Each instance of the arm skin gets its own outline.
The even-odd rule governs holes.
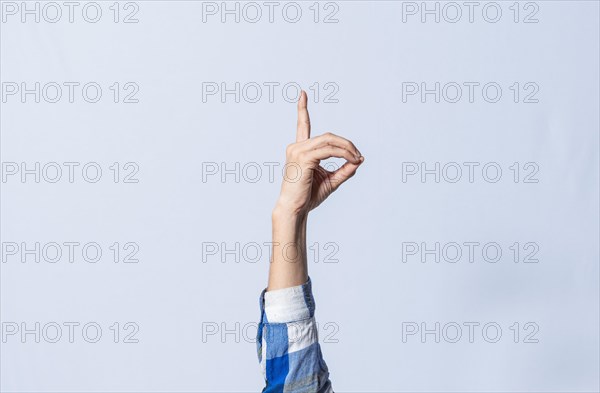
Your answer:
[[[333,393],[327,365],[322,357],[314,315],[315,305],[307,269],[306,246],[307,217],[310,211],[319,205],[344,182],[354,175],[358,167],[365,161],[352,142],[330,133],[311,138],[306,92],[302,91],[298,105],[298,120],[296,142],[289,145],[286,151],[286,166],[280,196],[272,213],[273,234],[273,244],[267,289],[261,295],[261,319],[257,333],[257,349],[266,384],[263,393]],[[327,171],[319,165],[320,161],[332,157],[344,158],[347,162],[334,172]]]
[[[319,205],[344,182],[354,175],[358,167],[364,162],[364,158],[352,142],[333,134],[329,133],[310,139],[311,127],[307,106],[307,94],[302,90],[298,105],[298,116],[296,142],[286,148],[286,174],[283,180],[280,196],[272,214],[273,242],[272,259],[269,272],[268,291],[304,284],[308,278],[306,255],[306,230],[308,213]],[[333,157],[343,158],[348,161],[335,172],[328,171],[319,165],[320,161]]]

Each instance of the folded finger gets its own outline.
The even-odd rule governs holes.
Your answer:
[[[343,158],[350,162],[359,163],[360,159],[353,153],[346,149],[336,146],[328,145],[324,145],[324,146],[311,150],[307,153],[310,160],[323,160],[334,157],[337,158]]]
[[[353,154],[358,158],[362,155],[354,144],[349,140],[340,136],[336,135],[332,133],[328,133],[312,138],[309,143],[307,147],[314,149],[329,145],[338,147],[343,148],[349,151]]]

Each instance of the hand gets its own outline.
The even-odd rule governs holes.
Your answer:
[[[360,152],[351,141],[331,133],[327,133],[310,139],[311,126],[307,106],[307,97],[306,92],[302,91],[298,103],[298,117],[296,142],[289,145],[286,150],[286,163],[280,196],[276,206],[276,210],[282,210],[293,215],[304,216],[310,211],[318,206],[343,183],[354,175],[357,168],[365,161]],[[320,161],[331,157],[346,158],[346,163],[333,172],[327,170],[320,166]]]

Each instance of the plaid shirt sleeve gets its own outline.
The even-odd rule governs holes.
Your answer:
[[[322,357],[321,349],[318,340],[317,327],[314,317],[315,305],[312,293],[310,277],[305,284],[297,286],[267,292],[263,290],[260,298],[261,318],[256,339],[259,361],[267,384],[262,393],[333,393],[327,366]]]

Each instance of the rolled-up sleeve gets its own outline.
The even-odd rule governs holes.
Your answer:
[[[305,284],[293,287],[270,291],[265,290],[261,293],[260,300],[261,317],[257,334],[257,347],[259,360],[266,383],[263,393],[284,392],[289,393],[332,392],[328,369],[323,359],[318,339],[317,327],[314,316],[315,306],[310,277]]]

